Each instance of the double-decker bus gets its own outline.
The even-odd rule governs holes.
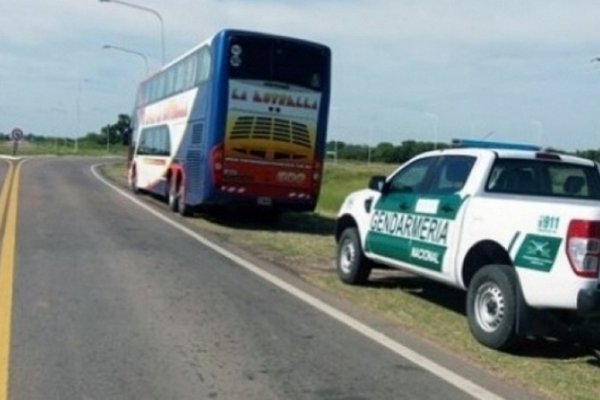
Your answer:
[[[293,38],[238,30],[223,30],[178,58],[141,83],[138,91],[132,126],[133,131],[128,168],[129,185],[135,192],[142,190],[165,196],[171,210],[187,215],[197,205],[251,204],[277,211],[288,209],[302,211],[313,210],[317,201],[321,183],[330,95],[331,52],[329,48],[321,44]]]

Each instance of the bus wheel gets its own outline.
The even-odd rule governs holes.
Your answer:
[[[187,217],[192,215],[193,211],[191,206],[185,203],[185,197],[183,191],[183,185],[181,185],[179,189],[179,192],[176,198],[176,206],[177,210],[181,216]]]
[[[168,202],[168,207],[170,211],[174,212],[178,212],[179,210],[178,191],[175,184],[175,180],[171,180],[169,181],[168,182],[168,192],[167,196]]]
[[[132,175],[130,181],[130,190],[135,194],[139,194],[140,191],[137,182],[137,174],[135,170],[133,170]]]

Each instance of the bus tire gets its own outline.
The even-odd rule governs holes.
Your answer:
[[[372,268],[372,264],[364,255],[361,245],[359,235],[357,229],[353,227],[349,227],[343,231],[338,242],[336,265],[338,276],[342,282],[354,285],[358,285],[366,283],[370,274]]]
[[[183,186],[181,185],[178,193],[176,202],[177,204],[177,210],[181,216],[188,217],[192,215],[193,211],[191,206],[185,203],[185,196],[183,192]]]
[[[167,183],[168,187],[167,196],[167,202],[169,210],[173,212],[178,212],[179,210],[178,191],[176,187],[175,186],[175,180],[169,180]]]
[[[487,265],[476,272],[468,287],[466,304],[468,324],[471,332],[477,341],[486,346],[498,350],[508,350],[514,347],[518,342],[519,337],[517,333],[517,311],[519,306],[518,285],[516,274],[512,266],[502,265]]]
[[[133,194],[137,194],[136,195],[140,193],[140,190],[137,183],[137,174],[135,170],[136,169],[134,169],[131,176],[129,185],[131,190]]]

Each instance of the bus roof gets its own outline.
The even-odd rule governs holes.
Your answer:
[[[149,79],[161,72],[167,69],[181,60],[203,47],[212,44],[216,37],[221,37],[226,38],[233,35],[239,35],[261,37],[266,37],[274,39],[281,39],[294,41],[317,47],[325,48],[329,49],[328,46],[315,42],[303,39],[275,34],[237,29],[231,29],[222,29],[203,41],[161,67],[161,68],[147,77],[144,81]]]

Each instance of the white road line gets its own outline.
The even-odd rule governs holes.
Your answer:
[[[92,174],[103,183],[158,218],[242,267],[331,317],[377,343],[419,366],[466,393],[477,399],[494,400],[502,400],[503,398],[495,394],[433,361],[352,317],[266,271],[246,260],[212,242],[200,234],[195,232],[149,206],[132,195],[109,182],[97,172],[96,168],[103,164],[96,164],[91,167]]]

